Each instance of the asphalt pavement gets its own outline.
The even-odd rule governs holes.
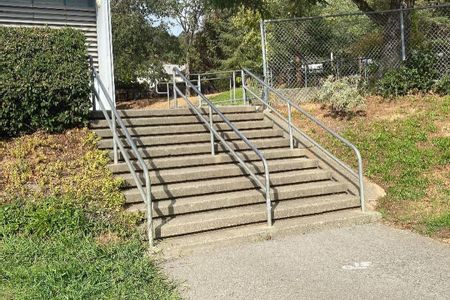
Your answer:
[[[372,299],[450,299],[450,245],[411,232],[376,223],[328,230],[300,235],[292,235],[267,241],[247,243],[197,252],[191,255],[164,262],[162,266],[168,275],[179,284],[181,295],[187,299]]]

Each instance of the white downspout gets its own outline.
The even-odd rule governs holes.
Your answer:
[[[115,105],[115,99],[114,72],[113,61],[112,35],[111,20],[110,0],[96,0],[97,29],[98,54],[99,74]],[[108,101],[101,99],[106,109],[110,109]]]

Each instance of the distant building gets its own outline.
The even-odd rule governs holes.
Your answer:
[[[173,70],[175,67],[183,71],[186,69],[186,65],[180,65],[168,63],[164,63],[163,66],[163,73],[167,75],[168,75],[170,83],[171,81],[172,83],[174,74]],[[148,78],[140,77],[141,78],[137,78],[138,83],[146,83],[148,84],[150,88],[154,88],[156,86],[156,82],[153,81]],[[177,83],[184,81],[178,76],[176,76],[175,79]]]

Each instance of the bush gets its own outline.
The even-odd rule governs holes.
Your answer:
[[[109,158],[107,152],[96,149],[97,137],[86,129],[73,129],[61,134],[47,134],[40,132],[23,136],[7,142],[0,142],[0,202],[11,202],[17,199],[32,199],[38,201],[52,196],[70,198],[80,203],[83,207],[120,209],[123,203],[123,195],[120,190],[122,180],[113,176],[108,168]]]
[[[330,75],[324,82],[318,93],[318,100],[320,103],[327,104],[331,105],[332,110],[341,113],[348,113],[357,108],[362,108],[365,102],[363,97],[360,95],[358,87],[359,83],[359,76],[351,76],[339,78],[336,78]]]
[[[89,85],[90,81],[84,34],[75,29],[23,28],[0,27],[0,91],[0,137],[13,136],[41,129],[52,132],[56,132],[86,123],[88,118],[90,103],[89,97],[90,91]]]
[[[445,75],[441,78],[434,84],[433,91],[439,94],[444,95],[450,95],[450,73]]]
[[[377,83],[377,93],[384,97],[402,96],[412,92],[428,92],[432,90],[435,83],[439,76],[438,72],[436,70],[436,59],[433,53],[428,49],[423,47],[412,51],[410,56],[404,65],[399,68],[388,71],[381,80]]]

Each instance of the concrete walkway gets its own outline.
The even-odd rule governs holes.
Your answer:
[[[450,246],[413,233],[392,228],[379,224],[369,224],[281,238],[273,240],[245,244],[207,251],[165,262],[163,266],[167,273],[179,284],[182,295],[188,299],[374,299],[450,299]]]

